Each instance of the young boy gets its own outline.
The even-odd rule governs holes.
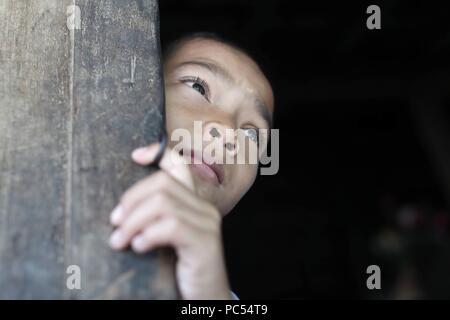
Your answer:
[[[258,165],[254,163],[236,164],[222,164],[205,161],[204,145],[199,149],[186,144],[182,153],[174,151],[175,142],[170,139],[173,132],[181,128],[187,130],[193,138],[210,143],[217,139],[224,154],[236,158],[243,149],[238,147],[240,138],[223,143],[223,138],[231,128],[244,133],[245,143],[259,144],[258,148],[266,148],[268,139],[259,142],[254,133],[259,129],[270,129],[274,105],[274,99],[271,85],[254,60],[239,48],[211,34],[194,34],[176,41],[165,55],[164,68],[166,99],[166,121],[169,143],[160,163],[161,170],[137,183],[127,191],[111,214],[111,223],[117,227],[109,239],[112,249],[121,250],[129,246],[136,252],[143,253],[160,246],[172,246],[177,254],[176,275],[182,299],[232,299],[225,265],[221,232],[221,220],[237,203],[253,184],[257,174]],[[149,165],[154,161],[160,144],[153,145],[135,150],[132,155],[133,160],[141,165]],[[193,163],[181,161],[189,153]],[[195,129],[195,124],[201,121],[201,131]]]

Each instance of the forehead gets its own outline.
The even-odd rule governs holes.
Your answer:
[[[207,60],[212,62],[223,69],[233,77],[234,83],[247,93],[261,99],[268,107],[270,113],[273,113],[274,101],[272,89],[269,82],[256,63],[244,53],[226,44],[214,40],[204,39],[193,39],[184,43],[171,55],[166,63],[165,68],[169,72],[178,66],[191,61],[196,61]]]

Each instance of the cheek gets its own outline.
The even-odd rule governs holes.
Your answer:
[[[186,100],[181,99],[171,92],[171,90],[167,90],[166,95],[166,107],[165,111],[166,115],[166,126],[169,136],[174,130],[179,128],[190,129],[193,123],[193,119],[195,116],[186,105]]]
[[[255,181],[257,174],[258,170],[258,166],[256,165],[252,165],[248,164],[246,165],[236,165],[237,167],[236,177],[238,177],[238,179],[236,179],[239,184],[239,188],[241,191],[242,195],[246,193],[248,191]]]
[[[225,212],[229,212],[241,199],[247,192],[251,188],[255,181],[258,171],[258,165],[236,165],[233,174],[232,183],[228,186],[227,191],[228,195],[226,198],[228,203],[224,206],[226,207]]]
[[[203,118],[205,113],[201,104],[201,102],[199,102],[191,96],[189,91],[179,85],[174,85],[166,87],[166,126],[169,134],[174,130],[180,128],[192,130],[194,125],[194,121],[201,121]]]

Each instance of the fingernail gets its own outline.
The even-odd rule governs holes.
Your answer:
[[[139,252],[143,251],[145,243],[144,241],[144,237],[140,235],[134,238],[132,242],[132,246],[134,250]]]
[[[120,249],[123,245],[124,238],[122,232],[119,230],[118,230],[114,232],[110,238],[110,239],[109,243],[112,248],[116,249]]]
[[[123,210],[121,206],[119,204],[112,212],[110,216],[110,220],[111,224],[116,225],[120,224],[121,221],[123,217]]]
[[[148,151],[148,147],[143,147],[141,148],[135,149],[132,154],[132,157],[135,158],[140,158],[144,156]]]

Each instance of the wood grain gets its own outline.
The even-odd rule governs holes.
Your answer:
[[[110,0],[97,1],[89,0],[2,0],[0,4],[0,281],[0,298],[38,299],[163,299],[176,297],[172,253],[160,250],[150,254],[139,256],[131,252],[115,253],[108,247],[107,240],[112,230],[108,222],[109,214],[124,191],[135,182],[151,173],[151,169],[136,166],[129,157],[133,149],[156,140],[164,126],[164,96],[159,43],[159,18],[157,0],[128,1]],[[72,264],[81,267],[81,290],[69,290],[66,285],[66,268]],[[75,4],[80,10],[80,29],[69,30],[67,8]]]

